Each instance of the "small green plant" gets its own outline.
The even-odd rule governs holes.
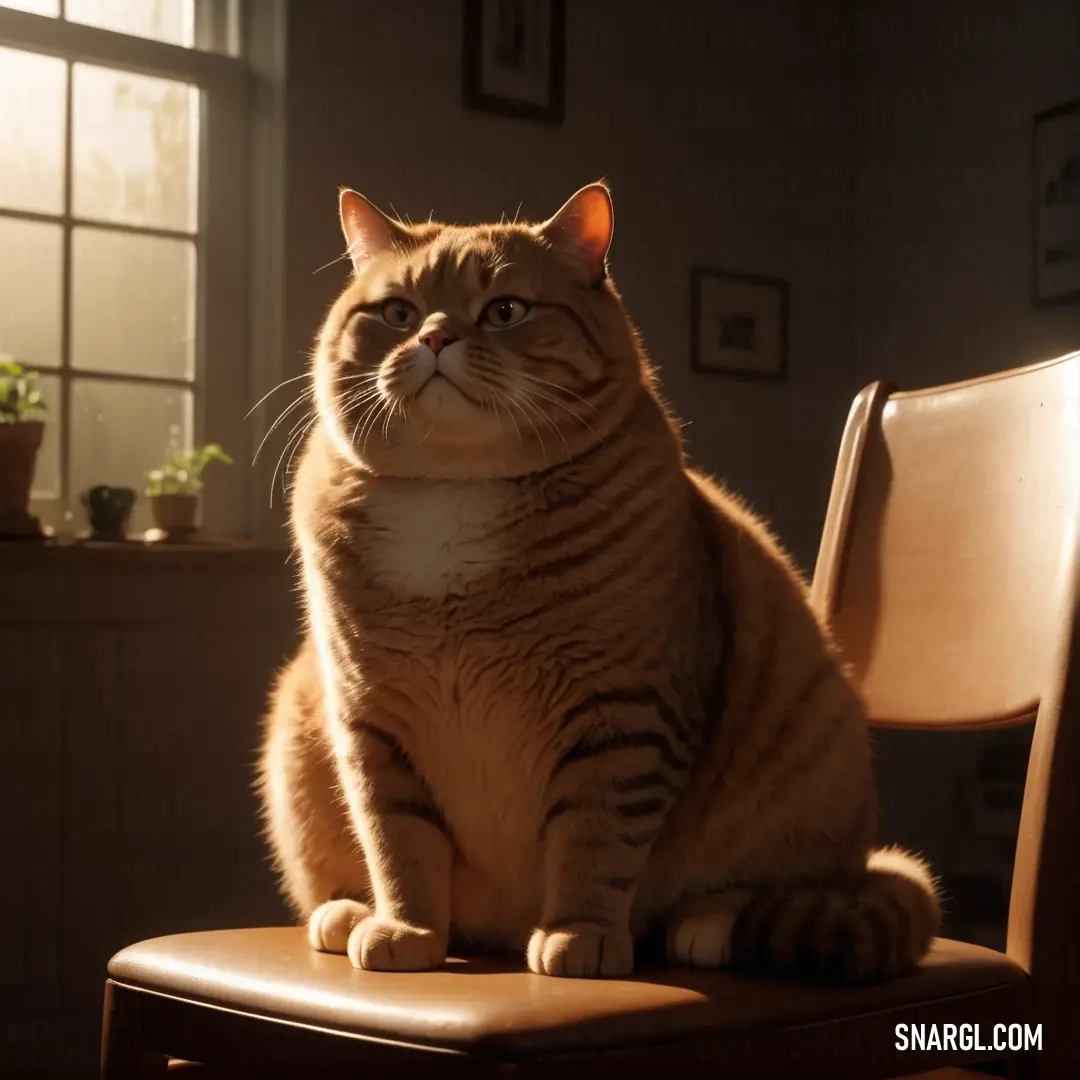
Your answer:
[[[148,472],[146,494],[150,496],[178,494],[196,494],[203,488],[202,474],[207,465],[214,461],[230,465],[233,461],[218,444],[209,444],[202,447],[178,452],[170,456],[161,467]]]
[[[5,359],[0,361],[0,424],[15,424],[27,419],[30,413],[46,410],[46,404],[37,385],[38,377],[36,373],[28,371],[19,364]]]

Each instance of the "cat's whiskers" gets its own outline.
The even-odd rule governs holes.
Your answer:
[[[285,466],[282,483],[283,492],[285,488],[285,477],[291,475],[293,471],[292,467],[297,453],[299,449],[303,444],[305,438],[319,418],[317,412],[307,421],[299,435],[293,442],[292,448]]]
[[[524,446],[524,438],[520,428],[513,414],[508,407],[507,412],[508,417],[513,425],[518,436],[520,445]],[[509,396],[505,392],[501,392],[500,396],[505,402]]]
[[[354,397],[380,388],[380,376],[376,374],[367,374],[347,380],[346,382],[356,384],[351,386],[339,387],[338,392],[338,397]]]
[[[338,411],[344,417],[357,408],[382,397],[385,393],[380,372],[371,372],[353,378],[361,384],[341,398],[338,403]]]
[[[393,402],[388,399],[386,399],[381,402],[362,432],[362,444],[360,450],[360,456],[363,457],[366,452],[367,443],[371,435],[384,412],[393,407]]]
[[[530,398],[538,398],[548,402],[560,408],[576,421],[584,426],[598,441],[603,442],[602,438],[588,422],[563,403],[547,395],[543,394],[538,391],[529,391],[521,388],[523,393]]]
[[[377,370],[340,375],[336,378],[339,383],[371,383],[377,381],[381,376],[381,372]]]
[[[275,466],[271,479],[269,497],[269,504],[272,509],[274,502],[274,495],[278,473],[291,445],[294,452],[312,426],[318,419],[318,410],[313,410],[295,424],[291,430]],[[282,474],[282,497],[288,496],[285,484],[285,474]]]
[[[312,400],[314,396],[314,391],[309,389],[292,401],[278,416],[265,432],[258,446],[252,461],[252,467],[256,464],[260,454],[268,439],[286,417],[298,407]]]
[[[518,400],[511,394],[505,394],[504,398],[507,404],[520,410],[523,416],[528,422],[532,429],[540,446],[543,455],[545,468],[549,465],[545,442],[542,434],[529,414]]]
[[[360,430],[361,424],[366,423],[368,418],[379,406],[381,400],[377,399],[367,406],[358,417],[352,431],[350,438],[350,444],[355,446],[357,437]]]
[[[487,394],[487,398],[499,423],[501,434],[503,430],[501,412],[498,406],[500,401],[507,406],[507,414],[517,433],[520,443],[524,445],[523,433],[509,408],[510,400],[509,388],[506,383],[503,373],[493,366],[486,365],[473,357],[471,376]]]
[[[533,399],[533,395],[519,388],[519,398],[522,404],[533,410],[540,419],[559,439],[562,443],[567,455],[571,455],[570,449],[563,433],[559,427]]]
[[[501,414],[499,411],[497,402],[493,390],[489,387],[481,387],[487,392],[483,403],[485,408],[490,407],[496,418],[499,428],[500,438],[504,434]]]
[[[379,382],[382,374],[378,371],[366,372],[343,376],[339,376],[337,380],[340,392],[340,386],[354,386],[354,384],[359,384],[358,389],[369,388]],[[354,392],[351,388],[349,392]]]
[[[352,440],[354,446],[359,433],[361,441],[360,456],[364,455],[371,432],[382,416],[384,411],[394,406],[394,400],[384,394],[365,411],[362,428],[359,424],[354,428]]]
[[[523,435],[509,407],[507,407],[507,415],[514,427],[521,445],[525,445]],[[505,404],[507,395],[497,387],[493,386],[489,389],[492,395],[493,404],[501,399]],[[496,412],[500,419],[500,431],[501,429],[501,414]]]
[[[245,420],[249,419],[254,412],[270,397],[279,390],[290,384],[303,379],[311,379],[311,372],[305,371],[304,373],[281,381],[259,399],[249,410],[244,417]]]
[[[562,439],[562,434],[542,409],[535,405],[535,400],[543,400],[561,409],[588,430],[600,443],[604,440],[587,421],[565,403],[549,395],[519,384],[515,389],[524,398],[528,398],[547,423],[555,429]],[[514,377],[565,393],[576,399],[599,415],[599,410],[593,405],[568,388],[519,370]],[[489,383],[505,379],[503,372],[487,357],[480,355],[473,360],[476,369],[485,376]]]
[[[540,378],[527,372],[522,371],[518,371],[516,376],[538,384],[543,385],[568,395],[579,401],[599,416],[600,411],[596,406],[575,392],[564,385]]]
[[[382,389],[377,387],[371,389],[370,387],[356,392],[341,400],[338,406],[340,412],[344,414],[377,398],[382,396]]]
[[[296,454],[304,443],[307,436],[318,420],[317,412],[311,415],[303,422],[297,424],[282,452],[279,463],[284,459],[284,465],[281,476],[281,488],[283,496],[288,495],[287,480],[294,473],[293,464]],[[273,493],[273,479],[272,477],[271,494]]]
[[[403,425],[407,423],[407,416],[403,402],[398,403],[394,403],[391,408],[387,413],[383,423],[383,440],[385,444],[389,445],[389,426],[397,412],[400,410]]]
[[[256,463],[262,450],[270,436],[292,412],[302,405],[307,405],[303,414],[290,429],[272,474],[270,486],[270,506],[273,507],[278,474],[282,474],[282,494],[287,496],[286,481],[294,459],[307,434],[318,420],[318,409],[313,407],[315,394],[313,387],[308,387],[281,412],[265,433],[256,451],[252,464]],[[355,407],[356,403],[379,392],[368,385],[378,377],[369,373],[356,373],[341,376],[338,381],[343,385],[361,384],[349,392],[343,400],[342,407]],[[309,372],[280,384],[275,390],[288,383],[311,377]],[[286,465],[282,471],[282,462]]]
[[[349,441],[351,445],[356,445],[358,435],[371,417],[381,406],[384,400],[382,393],[367,395],[363,400],[353,403],[348,413],[342,410],[342,418],[347,422],[346,418],[355,412],[356,418]]]

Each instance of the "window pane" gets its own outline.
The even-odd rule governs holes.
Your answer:
[[[60,0],[0,0],[0,8],[7,8],[25,12],[53,17],[60,16]]]
[[[140,495],[130,522],[133,532],[150,528],[151,518],[148,501],[144,495],[145,473],[160,464],[168,453],[191,447],[193,404],[191,392],[172,388],[90,379],[75,379],[73,385],[70,471],[73,508],[78,508],[79,493],[96,484],[133,487]]]
[[[35,418],[42,419],[45,423],[44,441],[38,453],[31,500],[58,500],[61,494],[60,459],[60,379],[56,376],[41,375],[38,384],[47,407],[46,412],[35,414]]]
[[[72,230],[72,367],[88,370],[187,379],[194,377],[196,259],[194,244],[190,241],[131,234],[84,227]]]
[[[0,354],[8,354],[16,361],[28,367],[44,366],[59,367],[61,362],[63,233],[60,225],[0,217]]]
[[[76,63],[73,78],[73,209],[75,216],[132,225],[187,231],[196,229],[199,89],[187,84]]]
[[[191,48],[194,43],[194,0],[67,0],[66,16],[69,20],[140,37],[149,38]]]
[[[66,65],[64,60],[0,47],[0,207],[58,214],[64,211],[64,152]]]

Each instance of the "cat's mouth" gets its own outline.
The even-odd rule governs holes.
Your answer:
[[[482,407],[482,402],[454,379],[451,375],[437,368],[429,375],[415,392],[415,396],[417,400],[425,399],[437,404],[463,398],[475,406]]]

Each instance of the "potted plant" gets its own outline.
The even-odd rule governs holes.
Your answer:
[[[33,414],[44,410],[46,406],[37,384],[37,375],[25,369],[19,364],[5,358],[0,361],[0,512],[27,517],[38,451],[43,441],[44,421],[33,418]]]
[[[170,456],[161,467],[148,472],[146,493],[150,500],[153,518],[156,527],[166,533],[177,534],[192,533],[197,527],[199,493],[203,489],[202,474],[207,465],[214,461],[231,464],[232,460],[218,444],[209,444],[202,447],[181,451]]]
[[[100,541],[121,541],[125,539],[129,519],[137,498],[137,492],[129,487],[98,484],[82,492],[80,498],[87,513],[91,528],[90,539]]]

